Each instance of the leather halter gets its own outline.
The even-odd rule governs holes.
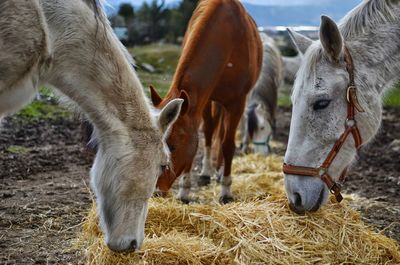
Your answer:
[[[271,153],[271,147],[269,143],[271,138],[271,134],[270,134],[265,141],[261,141],[259,142],[253,141],[253,143],[252,141],[253,145],[258,146],[267,146],[268,152]]]
[[[347,167],[344,169],[339,178],[339,183],[334,181],[328,173],[329,168],[338,153],[349,135],[350,134],[352,135],[354,140],[357,151],[362,144],[362,140],[355,118],[355,109],[359,112],[364,112],[364,110],[359,103],[357,97],[357,91],[354,79],[354,66],[352,58],[348,48],[344,45],[344,58],[346,65],[346,69],[349,75],[349,82],[346,95],[347,101],[347,118],[345,124],[345,130],[337,140],[322,165],[316,168],[283,164],[283,171],[285,174],[289,174],[305,176],[319,177],[326,184],[330,191],[336,198],[337,202],[341,202],[343,198],[340,192],[341,190],[341,184],[345,179],[347,171]]]

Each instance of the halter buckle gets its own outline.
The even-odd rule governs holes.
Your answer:
[[[359,102],[357,95],[357,89],[355,85],[350,85],[349,87],[348,85],[346,96],[347,102],[356,108],[358,112],[364,112],[364,109]]]
[[[356,92],[356,87],[353,85],[349,85],[346,92],[346,98],[348,103],[352,104],[352,98],[351,94],[357,93]]]
[[[333,186],[329,189],[331,194],[333,194],[335,197],[337,202],[340,203],[343,199],[343,197],[340,192],[341,190],[341,185],[339,183],[335,182],[334,182]]]
[[[330,193],[335,194],[338,192],[340,192],[341,188],[342,187],[340,183],[336,182],[334,182],[334,183],[330,189]]]
[[[345,127],[347,128],[351,128],[356,126],[356,120],[354,119],[349,119],[347,118],[345,122]]]
[[[326,175],[327,171],[327,168],[323,167],[320,167],[318,170],[318,174],[320,178],[325,175]]]

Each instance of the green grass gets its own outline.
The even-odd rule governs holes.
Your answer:
[[[70,112],[69,112],[60,106],[56,104],[52,104],[45,102],[35,100],[17,113],[16,115],[19,117],[29,120],[50,119],[55,119],[69,117],[71,116]]]
[[[140,46],[136,46],[129,49],[131,53],[135,58],[138,65],[140,66],[141,63],[146,63],[151,65],[155,68],[157,73],[165,73],[174,74],[179,58],[181,52],[181,48],[177,45],[167,44],[150,44],[152,45]]]
[[[152,85],[156,88],[157,92],[163,97],[167,92],[171,84],[172,80],[179,58],[181,51],[180,46],[169,44],[150,44],[152,45],[140,46],[136,46],[129,49],[131,53],[135,58],[137,65],[139,66],[138,75],[144,87],[146,95],[149,95],[149,86]],[[141,70],[140,66],[143,62],[152,65],[157,70],[153,73],[151,73]]]
[[[400,83],[398,83],[395,87],[386,94],[384,98],[384,104],[385,106],[396,107],[400,107]]]
[[[40,95],[41,95],[45,97],[47,97],[54,98],[55,96],[52,90],[48,88],[44,87],[42,87],[42,89],[41,87],[39,91]]]
[[[17,145],[13,145],[9,146],[6,150],[7,152],[15,154],[24,154],[28,152],[28,149],[25,147]]]
[[[290,95],[288,94],[281,94],[280,96],[279,94],[278,101],[278,106],[285,107],[287,107],[291,106],[291,102]]]
[[[164,97],[168,90],[172,81],[173,75],[168,73],[149,73],[141,71],[138,71],[138,75],[140,80],[143,85],[146,95],[149,95],[149,86],[152,85],[155,87],[160,96]]]

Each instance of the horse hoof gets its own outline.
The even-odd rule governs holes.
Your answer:
[[[200,175],[198,181],[198,186],[200,186],[200,187],[209,185],[211,182],[211,177],[207,175]]]
[[[232,196],[221,196],[219,200],[219,201],[221,204],[225,204],[233,202],[234,200]]]

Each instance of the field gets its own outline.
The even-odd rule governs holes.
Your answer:
[[[88,172],[92,159],[92,154],[86,150],[82,141],[80,124],[76,117],[57,105],[49,91],[43,89],[41,98],[17,114],[4,120],[0,134],[0,195],[2,202],[0,209],[0,264],[48,264],[84,263],[81,252],[73,246],[81,228],[81,224],[91,207],[92,197],[88,184]],[[400,86],[386,96],[382,128],[374,141],[360,152],[359,160],[351,170],[345,185],[345,192],[357,194],[361,199],[352,206],[361,211],[363,219],[375,229],[400,242],[400,122]],[[166,93],[179,55],[179,47],[166,45],[162,46],[153,45],[145,47],[136,47],[130,50],[135,55],[139,68],[138,73],[145,88],[152,83],[162,95]],[[280,107],[278,115],[278,135],[275,141],[274,153],[283,155],[287,140],[290,118],[289,95],[285,92],[280,95]],[[151,64],[156,69],[152,74],[141,69],[143,63]],[[200,159],[196,159],[196,174],[199,170]]]

